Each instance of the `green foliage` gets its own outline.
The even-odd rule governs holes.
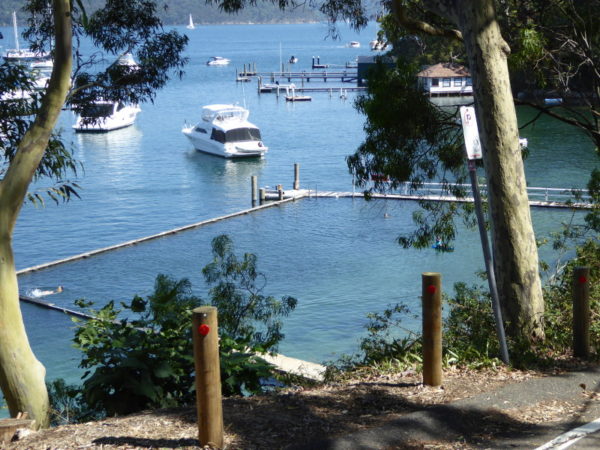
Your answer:
[[[547,339],[533,347],[528,343],[508,339],[509,350],[512,366],[524,368],[543,367],[554,365],[571,354],[573,333],[572,328],[572,302],[573,268],[581,266],[590,267],[590,305],[592,316],[590,332],[592,349],[600,348],[600,321],[596,311],[600,310],[600,241],[595,236],[578,247],[576,257],[569,261],[551,284],[546,285],[544,295],[546,306],[544,319]],[[464,283],[455,283],[453,296],[445,298],[445,316],[443,320],[443,364],[463,365],[472,368],[493,367],[501,363],[499,359],[499,343],[497,338],[495,321],[491,305],[491,298],[487,290],[477,285],[468,286]],[[353,356],[344,356],[329,369],[329,376],[338,374],[340,370],[362,370],[366,365],[382,370],[405,370],[409,367],[419,367],[421,363],[422,347],[421,334],[404,329],[401,322],[411,313],[405,305],[394,305],[387,308],[381,313],[368,313],[367,335],[360,342],[360,353]]]
[[[154,291],[146,300],[136,295],[129,303],[121,303],[121,310],[112,301],[98,310],[91,309],[93,303],[80,300],[77,305],[87,309],[94,318],[79,325],[74,338],[75,346],[84,353],[79,367],[85,368],[82,400],[93,409],[110,415],[125,414],[147,408],[157,408],[188,404],[194,401],[194,366],[191,333],[191,312],[203,301],[192,294],[190,282],[186,279],[177,281],[165,275],[157,275]],[[290,313],[296,305],[296,299],[289,297],[280,300],[260,294],[266,278],[256,268],[256,255],[247,254],[240,260],[235,256],[231,239],[225,235],[213,239],[213,261],[203,269],[207,282],[213,286],[210,291],[211,302],[219,310],[220,354],[222,393],[226,395],[249,395],[263,392],[262,380],[274,377],[274,367],[257,355],[274,350],[283,337],[280,318]],[[63,397],[71,395],[69,390]]]
[[[418,189],[426,182],[434,180],[443,184],[443,190],[457,197],[464,197],[467,193],[464,187],[456,187],[466,181],[462,135],[460,128],[457,124],[457,108],[442,109],[433,104],[418,86],[416,75],[417,67],[399,60],[396,68],[391,69],[381,63],[369,72],[367,93],[358,97],[355,104],[357,110],[365,115],[366,121],[365,126],[366,138],[355,153],[347,158],[347,164],[359,186],[367,188],[366,194],[376,191],[394,190],[407,182],[410,192]],[[399,243],[405,247],[428,248],[438,236],[444,242],[449,244],[455,239],[456,221],[461,216],[466,225],[473,225],[472,205],[444,202],[433,202],[421,201],[421,208],[412,216],[417,229],[406,235],[400,236]]]
[[[491,295],[478,286],[468,286],[464,283],[455,283],[454,288],[454,297],[445,299],[448,306],[448,312],[443,322],[443,330],[444,352],[451,355],[454,362],[458,364],[465,364],[471,366],[488,366],[496,364],[499,353],[499,345],[495,328],[495,322],[491,306]]]
[[[73,385],[67,385],[64,379],[57,379],[47,384],[51,410],[50,417],[50,425],[57,426],[75,423],[81,423],[102,418],[103,414],[99,413],[91,408],[85,400],[81,386]]]
[[[254,254],[246,253],[239,259],[235,254],[232,240],[226,235],[220,235],[213,239],[212,244],[213,261],[203,268],[202,272],[208,285],[211,286],[210,293],[211,304],[218,308],[220,331],[238,342],[243,342],[254,352],[276,351],[278,344],[283,338],[281,318],[286,316],[296,307],[297,299],[285,295],[280,301],[272,296],[263,296],[262,291],[266,284],[266,276],[256,269],[257,258]]]
[[[190,322],[192,309],[200,304],[200,299],[191,294],[191,283],[186,279],[176,281],[165,275],[159,275],[156,280],[154,293],[145,300],[138,296],[134,297],[130,303],[121,303],[122,309],[117,309],[112,301],[99,310],[90,311],[96,318],[80,325],[75,334],[75,346],[84,353],[79,367],[86,369],[83,386],[86,400],[93,409],[105,411],[108,415],[128,413],[146,408],[158,408],[193,402],[193,365]],[[93,304],[79,301],[77,306],[89,308]],[[125,310],[132,319],[117,317]]]
[[[19,98],[12,100],[2,100],[0,111],[0,181],[16,153],[18,146],[27,130],[31,125],[40,106],[41,96],[38,92],[34,91],[34,82],[36,74],[24,66],[2,62],[0,66],[0,96],[5,93],[34,92],[29,98]],[[29,192],[27,199],[34,203],[43,204],[45,196],[56,202],[69,200],[73,196],[78,196],[76,189],[80,186],[67,178],[71,175],[76,176],[80,165],[73,157],[71,152],[61,140],[60,131],[55,131],[51,136],[45,153],[34,174],[34,180],[39,181],[45,179],[53,180],[53,185],[45,187],[40,187],[35,191]]]
[[[410,314],[408,309],[405,305],[398,304],[390,306],[381,313],[369,313],[366,317],[370,320],[365,327],[368,333],[360,342],[360,348],[363,354],[362,363],[370,365],[374,363],[378,363],[388,360],[394,360],[410,366],[420,359],[415,356],[420,352],[422,347],[419,335],[404,329],[401,324],[404,316]],[[398,336],[403,331],[404,335]]]

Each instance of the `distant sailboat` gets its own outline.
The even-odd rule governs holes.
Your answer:
[[[33,51],[29,49],[21,49],[19,43],[19,36],[17,24],[16,13],[17,12],[13,11],[12,16],[14,37],[15,45],[15,49],[11,49],[7,50],[4,59],[8,61],[16,62],[21,61],[25,62],[46,59],[50,56],[48,52],[40,51]]]
[[[195,26],[193,22],[192,15],[191,13],[189,16],[189,23],[186,28],[189,29],[195,29]]]

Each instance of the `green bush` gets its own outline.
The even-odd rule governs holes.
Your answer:
[[[85,368],[83,388],[86,400],[92,408],[105,411],[108,415],[129,413],[146,408],[164,407],[190,403],[194,400],[193,386],[194,378],[191,336],[191,310],[200,304],[200,299],[191,294],[191,284],[187,279],[176,281],[165,275],[159,275],[156,280],[154,293],[145,300],[136,295],[130,303],[121,303],[123,309],[116,309],[112,301],[99,310],[89,310],[96,317],[78,327],[75,336],[75,346],[84,353],[79,367]],[[88,308],[93,304],[78,301],[78,306]],[[123,310],[129,318],[117,319]]]
[[[145,300],[138,296],[117,308],[113,300],[99,310],[92,309],[93,303],[80,300],[77,305],[86,309],[95,318],[85,322],[80,321],[74,338],[75,346],[84,353],[79,367],[87,369],[83,376],[83,398],[91,409],[104,412],[109,415],[130,413],[141,409],[166,407],[192,403],[194,399],[194,368],[191,332],[191,314],[193,309],[201,304],[202,300],[192,294],[191,284],[187,279],[175,280],[165,275],[157,275],[153,293]],[[262,380],[274,376],[274,368],[257,354],[275,351],[279,342],[283,339],[281,317],[290,313],[296,307],[296,299],[287,296],[280,300],[261,294],[266,277],[256,269],[256,255],[245,254],[240,261],[234,254],[232,241],[224,234],[214,239],[212,245],[213,261],[202,270],[210,288],[210,303],[218,308],[222,389],[224,395],[251,395],[262,391]]]

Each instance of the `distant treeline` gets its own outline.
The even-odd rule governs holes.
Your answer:
[[[169,25],[180,25],[187,24],[189,14],[193,15],[194,24],[239,23],[292,23],[324,21],[324,17],[319,11],[312,9],[307,5],[288,11],[282,11],[275,5],[268,1],[260,2],[256,7],[249,7],[237,14],[229,14],[222,12],[214,5],[207,5],[204,0],[158,0],[158,15],[163,19],[163,23]],[[0,4],[0,26],[12,26],[12,12],[17,11],[18,23],[21,28],[26,25],[26,14],[22,10],[25,0],[3,0]],[[88,12],[95,11],[104,4],[106,0],[82,0]]]

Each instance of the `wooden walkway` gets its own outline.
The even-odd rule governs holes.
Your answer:
[[[572,209],[591,209],[593,206],[587,190],[581,190],[581,199],[576,199],[570,189],[530,187],[528,191],[530,206],[537,207]],[[379,199],[417,201],[457,202],[462,203],[471,203],[475,200],[471,196],[458,197],[445,193],[442,189],[442,185],[437,183],[427,183],[420,189],[414,192],[409,192],[407,185],[402,193],[402,189],[394,193],[372,193],[370,198]],[[333,191],[303,190],[283,190],[284,199],[311,197],[318,198],[364,198],[365,194],[361,192]],[[278,200],[279,192],[275,190],[266,190],[266,200]],[[466,190],[470,193],[470,185],[462,185]],[[485,191],[485,186],[480,187]]]

